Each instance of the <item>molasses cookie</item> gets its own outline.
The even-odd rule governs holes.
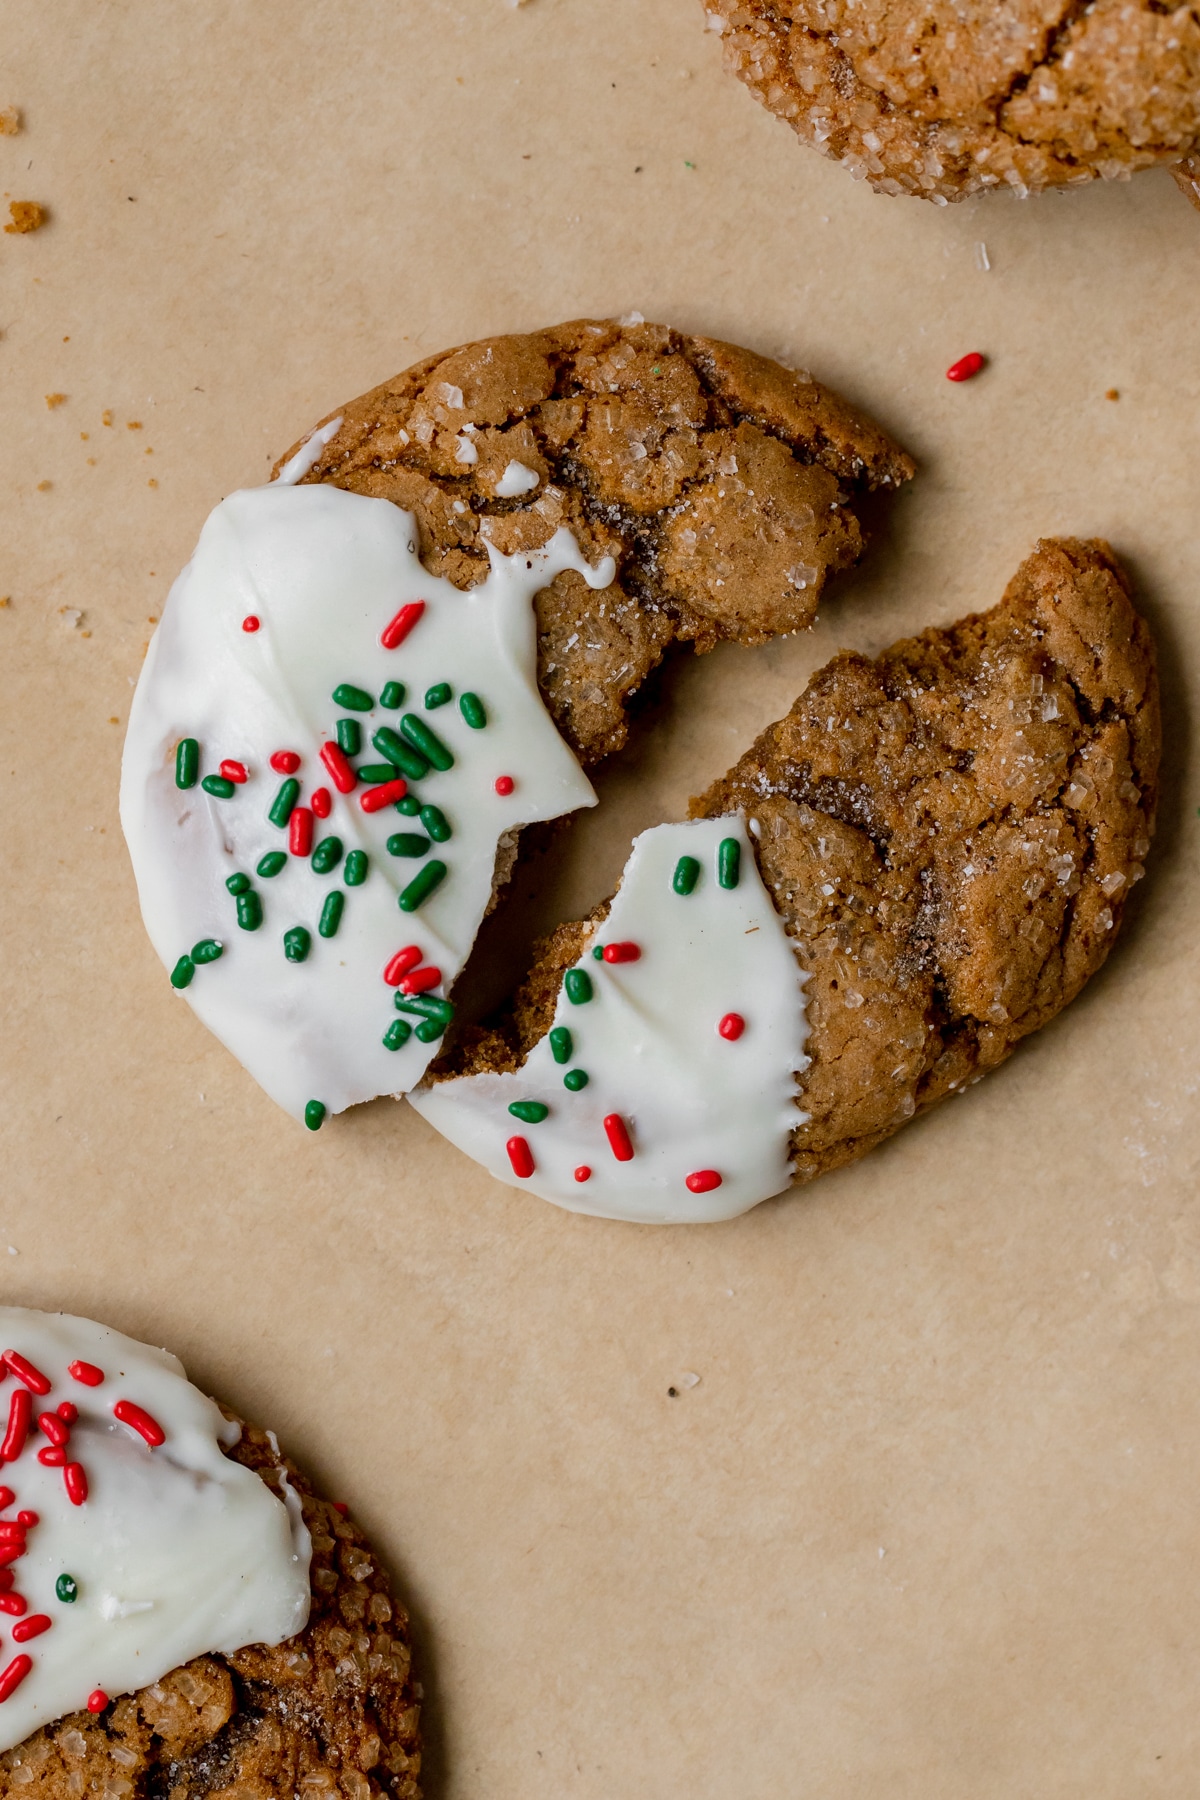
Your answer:
[[[245,1425],[192,1386],[175,1358],[85,1319],[0,1308],[6,1427],[0,1458],[0,1659],[0,1795],[65,1800],[93,1792],[121,1800],[158,1794],[184,1800],[219,1794],[266,1800],[290,1793],[311,1800],[417,1800],[420,1751],[406,1618],[362,1535],[339,1507],[319,1498],[270,1434]]]
[[[815,675],[786,718],[766,729],[731,771],[692,804],[692,823],[660,826],[638,838],[620,890],[587,921],[558,928],[504,1018],[460,1033],[410,1103],[495,1175],[575,1210],[651,1222],[720,1219],[864,1154],[918,1113],[976,1081],[1063,1008],[1108,956],[1152,836],[1161,738],[1153,644],[1116,559],[1105,543],[1047,540],[1037,545],[994,610],[898,643],[875,660],[844,651]]]
[[[1138,168],[1177,162],[1200,146],[1200,17],[1193,6],[1168,7],[1151,0],[1096,0],[1082,8],[1068,0],[1014,0],[968,9],[947,0],[704,0],[711,25],[723,34],[725,61],[765,105],[801,137],[880,191],[928,198],[942,204],[991,187],[1008,185],[1018,192],[1126,176]]]
[[[809,377],[733,347],[650,325],[584,322],[437,355],[345,408],[291,453],[267,486],[230,495],[207,520],[192,561],[173,587],[130,710],[120,806],[148,932],[178,991],[278,1102],[315,1130],[329,1113],[419,1081],[455,1010],[450,992],[497,890],[510,873],[521,828],[596,803],[584,769],[623,744],[628,703],[672,642],[760,641],[810,624],[827,575],[852,563],[863,547],[857,509],[870,491],[907,480],[913,464],[878,428]]]

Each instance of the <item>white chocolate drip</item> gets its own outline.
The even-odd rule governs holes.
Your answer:
[[[121,812],[148,934],[169,969],[201,939],[221,942],[221,959],[197,967],[185,999],[277,1102],[298,1118],[313,1099],[331,1111],[415,1085],[438,1047],[413,1035],[397,1051],[384,1047],[384,1034],[398,1016],[382,972],[397,952],[411,945],[441,975],[434,998],[443,997],[460,973],[492,895],[498,843],[513,828],[595,804],[595,793],[548,715],[537,688],[534,595],[562,571],[575,570],[594,588],[607,587],[616,573],[611,557],[592,571],[566,529],[540,550],[506,558],[489,545],[490,574],[469,593],[427,573],[417,557],[415,521],[393,504],[324,485],[285,486],[281,482],[230,496],[207,520],[193,559],[175,584],[147,658],[131,712],[122,773]],[[423,836],[421,819],[361,809],[365,786],[339,794],[318,754],[343,717],[359,722],[362,744],[356,767],[383,764],[371,736],[410,715],[426,722],[453,755],[453,767],[412,782],[421,802],[441,809],[453,835],[416,857],[389,854],[390,836]],[[313,843],[334,836],[343,848],[336,868],[322,876],[298,853],[272,879],[255,873],[265,852],[287,850],[289,838],[266,817],[284,777],[268,765],[273,752],[298,752],[302,806],[322,787],[331,796],[331,814],[314,820]],[[216,775],[225,758],[244,764],[250,778],[225,799],[176,785],[175,748],[182,737],[199,741],[202,778]],[[333,937],[319,935],[324,902],[343,882],[353,850],[367,852],[370,872],[362,885],[342,887],[344,912]],[[427,863],[446,865],[443,882],[414,912],[399,911],[396,898]],[[242,930],[226,880],[247,874],[264,912],[260,928]],[[399,645],[385,649],[380,636],[402,606],[419,601],[425,610]],[[331,697],[343,682],[369,693],[372,710],[354,713]],[[283,934],[299,926],[310,935],[306,961],[286,960]],[[479,695],[487,714],[483,729],[472,728],[458,706],[463,692]],[[408,690],[398,710],[381,706],[384,685],[395,680]],[[426,693],[444,682],[453,689],[450,703],[426,708]]]
[[[0,1348],[15,1350],[52,1384],[48,1393],[32,1395],[32,1426],[20,1452],[0,1468],[0,1481],[16,1496],[3,1511],[4,1523],[33,1512],[22,1553],[8,1565],[14,1595],[25,1603],[25,1611],[0,1614],[5,1643],[0,1653],[0,1690],[17,1656],[28,1656],[32,1665],[0,1705],[0,1751],[18,1744],[39,1726],[82,1708],[96,1689],[111,1698],[147,1686],[198,1655],[280,1642],[303,1629],[309,1613],[310,1539],[301,1517],[273,1494],[256,1473],[221,1453],[239,1440],[239,1430],[191,1383],[176,1358],[86,1319],[0,1307]],[[78,1409],[65,1453],[86,1475],[87,1498],[74,1505],[61,1468],[38,1460],[51,1441],[36,1421],[66,1401]],[[123,1399],[143,1409],[166,1435],[157,1448],[113,1416],[114,1405]],[[6,1416],[26,1384],[10,1374],[0,1386],[0,1416]],[[77,1360],[104,1371],[100,1385],[86,1385],[67,1372]],[[56,1587],[62,1575],[74,1577],[78,1597],[64,1601]],[[22,1641],[22,1632],[31,1622],[40,1628]]]
[[[553,1031],[540,1041],[516,1074],[479,1074],[436,1083],[409,1094],[410,1103],[446,1137],[500,1179],[577,1212],[641,1222],[702,1222],[733,1217],[789,1186],[791,1134],[808,1116],[797,1106],[797,1075],[808,1066],[804,973],[760,876],[742,820],[730,817],[654,827],[636,839],[611,911],[573,971],[592,987],[591,999],[573,1003],[569,975],[559,995],[553,1026],[571,1035],[567,1062],[556,1059]],[[721,842],[733,839],[741,852],[737,886],[721,887],[717,873]],[[623,1162],[614,1155],[604,1121],[616,1114],[630,1133],[634,1155]],[[514,1136],[525,1142],[536,1166],[527,1178],[516,1175],[506,1145]],[[672,877],[683,856],[701,866],[691,893],[676,893]],[[637,961],[596,961],[594,947],[636,944]],[[531,1101],[549,1107],[548,1117],[528,1124],[508,1108]],[[745,1028],[732,1040],[717,1028],[731,1014],[742,1020]],[[574,1092],[563,1083],[575,1069],[587,1073],[587,1084]],[[717,1174],[721,1183],[692,1190],[687,1178]]]
[[[340,416],[316,429],[287,463],[279,471],[274,481],[281,485],[296,485],[308,474],[318,461],[322,452],[337,433],[343,421]]]

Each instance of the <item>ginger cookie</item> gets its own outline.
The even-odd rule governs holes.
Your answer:
[[[991,611],[898,643],[875,660],[844,651],[818,672],[785,718],[766,729],[731,771],[692,804],[692,823],[658,826],[638,839],[616,899],[550,937],[506,1016],[462,1032],[410,1101],[431,1123],[498,1177],[575,1210],[656,1223],[721,1219],[866,1153],[917,1114],[979,1079],[1077,994],[1108,955],[1153,835],[1161,732],[1153,644],[1112,551],[1100,541],[1043,540]]]
[[[0,1633],[11,1642],[0,1650],[0,1795],[62,1800],[103,1791],[118,1800],[159,1793],[181,1800],[218,1793],[274,1800],[283,1792],[340,1800],[417,1800],[420,1762],[418,1692],[412,1680],[407,1621],[366,1541],[341,1508],[319,1498],[270,1434],[244,1424],[191,1386],[177,1360],[91,1321],[5,1307],[0,1312],[8,1424],[0,1454]]]
[[[268,485],[229,496],[214,512],[168,601],[134,697],[123,760],[121,811],[147,929],[176,989],[278,1102],[313,1129],[343,1107],[416,1085],[454,1014],[452,991],[482,920],[511,869],[521,829],[596,802],[584,769],[622,746],[630,701],[673,643],[758,642],[811,624],[826,579],[861,553],[860,502],[909,478],[914,466],[883,432],[810,377],[734,347],[652,325],[584,321],[525,336],[502,337],[433,357],[344,408],[287,456]]]
[[[1019,192],[1124,177],[1141,167],[1177,163],[1200,147],[1200,16],[1193,7],[1164,8],[1153,0],[1095,0],[1084,8],[1064,0],[1013,0],[970,10],[943,0],[704,0],[710,25],[722,33],[726,65],[796,134],[881,192],[921,196],[941,204],[1003,184]]]

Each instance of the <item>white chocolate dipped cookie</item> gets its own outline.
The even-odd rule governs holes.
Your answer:
[[[90,1793],[206,1792],[234,1785],[251,1800],[272,1800],[284,1783],[375,1767],[388,1734],[387,1758],[361,1791],[415,1800],[419,1753],[404,1618],[345,1510],[318,1499],[269,1434],[244,1425],[191,1385],[177,1359],[85,1318],[0,1307],[0,1418],[0,1795],[18,1795],[31,1785],[50,1800]],[[343,1619],[356,1615],[368,1625],[362,1664],[342,1665]],[[362,1746],[373,1736],[376,1754],[363,1760]]]
[[[811,623],[825,578],[853,561],[863,544],[854,506],[868,490],[904,482],[913,466],[882,432],[810,378],[734,348],[643,323],[580,322],[523,337],[497,338],[434,358],[342,410],[289,455],[268,487],[233,494],[214,511],[168,601],[134,698],[123,765],[121,811],[147,930],[179,993],[278,1103],[316,1130],[328,1115],[375,1096],[408,1092],[421,1078],[454,1012],[453,986],[514,859],[520,829],[596,802],[583,768],[621,747],[627,704],[673,640],[755,642]]]

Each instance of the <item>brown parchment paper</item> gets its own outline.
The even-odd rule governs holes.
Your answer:
[[[1,104],[23,109],[23,133],[0,138],[4,196],[47,206],[41,232],[0,237],[0,780],[4,784],[0,905],[0,1291],[6,1301],[81,1311],[177,1350],[197,1379],[267,1425],[364,1518],[417,1615],[434,1800],[661,1797],[665,1800],[1194,1796],[1200,1729],[1200,1214],[1197,1200],[1200,925],[1191,712],[1199,667],[1200,222],[1165,173],[1023,202],[994,196],[946,209],[875,196],[795,142],[727,75],[696,0],[103,0],[5,0]],[[633,309],[801,363],[875,412],[922,462],[864,567],[830,594],[811,637],[677,663],[568,848],[517,887],[518,920],[495,933],[496,954],[609,887],[635,829],[680,812],[842,643],[865,649],[992,602],[1039,533],[1105,534],[1128,560],[1162,649],[1168,753],[1162,825],[1124,942],[1084,996],[1003,1070],[858,1165],[720,1228],[656,1230],[579,1220],[488,1180],[400,1105],[377,1102],[309,1136],[280,1114],[174,997],[143,933],[115,813],[119,756],[133,681],[165,594],[209,509],[337,404],[428,352],[487,333]],[[942,372],[968,349],[988,354],[987,374],[958,388]]]

